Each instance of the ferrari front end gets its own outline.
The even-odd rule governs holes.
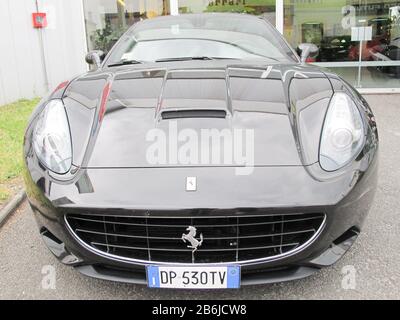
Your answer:
[[[113,49],[99,69],[79,77],[59,88],[38,106],[27,128],[24,145],[26,187],[30,203],[45,243],[60,261],[89,276],[116,281],[146,284],[155,288],[236,288],[247,285],[300,279],[338,261],[356,240],[370,207],[376,190],[378,137],[374,116],[366,101],[349,85],[337,76],[325,70],[303,64],[269,24],[258,18],[240,15],[208,14],[160,18],[134,26]],[[149,44],[173,50],[177,43],[169,47],[170,36],[188,46],[210,39],[197,49],[222,51],[219,27],[225,30],[224,41],[241,38],[232,26],[236,23],[269,30],[269,35],[249,34],[250,44],[239,45],[247,55],[254,42],[267,51],[259,37],[274,37],[267,42],[276,46],[276,57],[255,59],[255,47],[249,58],[239,57],[237,41],[231,57],[208,58],[204,55],[153,58],[145,62],[143,53]]]

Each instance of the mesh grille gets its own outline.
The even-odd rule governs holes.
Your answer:
[[[306,213],[302,214],[286,214],[255,216],[223,217],[161,218],[72,214],[65,216],[71,229],[79,239],[91,247],[106,253],[125,258],[156,262],[195,263],[213,263],[238,262],[271,257],[287,253],[296,249],[312,239],[322,226],[325,217],[324,213]],[[202,242],[193,255],[193,248],[188,248],[190,240],[183,241],[182,236],[190,233],[189,226],[195,227],[196,231],[195,239]]]

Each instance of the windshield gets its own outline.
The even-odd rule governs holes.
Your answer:
[[[120,64],[127,62],[157,62],[182,59],[227,59],[250,60],[260,59],[272,62],[298,62],[294,53],[274,28],[264,20],[253,16],[216,14],[205,14],[195,15],[169,16],[145,21],[137,24],[124,35],[121,40],[113,50],[110,57],[107,61],[107,65]]]

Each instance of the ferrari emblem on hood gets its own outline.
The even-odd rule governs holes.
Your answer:
[[[197,191],[197,178],[195,177],[187,177],[186,182],[186,191]]]

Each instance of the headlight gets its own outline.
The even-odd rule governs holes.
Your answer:
[[[50,100],[40,115],[33,133],[33,145],[35,152],[42,164],[52,171],[59,174],[65,174],[70,170],[72,163],[72,149],[69,125],[66,112],[62,100]]]
[[[364,140],[364,130],[361,115],[355,104],[347,94],[339,92],[334,94],[329,107],[325,121],[321,140],[320,151],[320,164],[323,169],[327,171],[334,171],[344,166],[350,161],[361,151]]]

